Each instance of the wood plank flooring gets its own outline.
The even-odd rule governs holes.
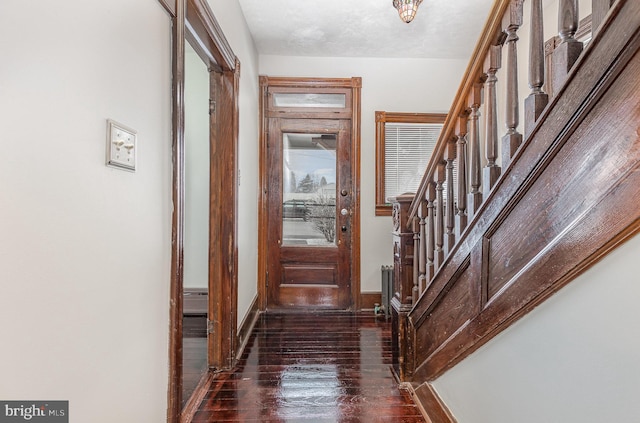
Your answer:
[[[183,408],[194,391],[202,376],[208,371],[207,362],[206,316],[184,316],[183,319],[183,378],[182,401]]]
[[[262,314],[249,340],[248,345],[235,370],[218,374],[192,421],[196,423],[207,422],[354,422],[425,422],[408,392],[399,390],[390,370],[391,360],[390,323],[383,317],[370,313],[347,313]]]

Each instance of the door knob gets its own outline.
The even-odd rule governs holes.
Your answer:
[[[348,191],[346,189],[342,189],[340,193],[343,197],[348,195]]]

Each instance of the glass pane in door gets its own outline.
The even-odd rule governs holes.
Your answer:
[[[335,246],[336,226],[336,135],[317,134],[283,133],[283,170],[282,239],[282,246]]]

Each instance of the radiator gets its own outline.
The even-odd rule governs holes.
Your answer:
[[[383,312],[387,318],[391,316],[391,300],[393,297],[393,290],[394,268],[393,266],[386,266],[382,265],[381,268],[381,299],[382,303],[380,307],[380,310],[376,310],[376,312]]]

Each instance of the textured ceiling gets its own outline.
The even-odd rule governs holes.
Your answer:
[[[392,5],[392,0],[239,0],[259,53],[273,55],[333,57],[383,57],[468,59],[475,45],[494,0],[424,0],[420,6],[415,19],[409,25],[401,21]]]

